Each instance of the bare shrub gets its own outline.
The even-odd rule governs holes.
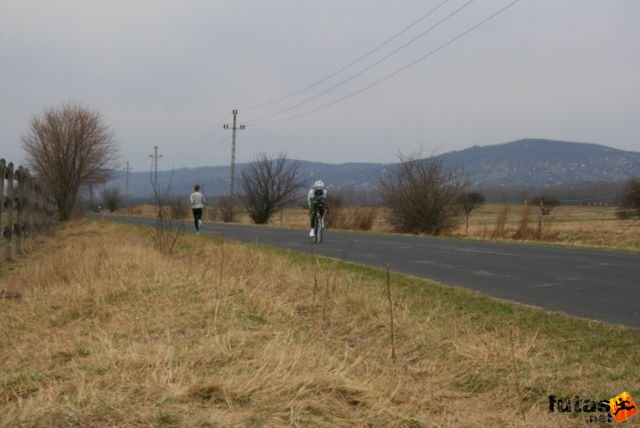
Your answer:
[[[237,212],[237,207],[235,198],[231,196],[225,196],[218,198],[217,203],[215,209],[216,213],[213,215],[217,218],[219,217],[222,221],[226,223],[235,221],[236,216]]]
[[[108,187],[103,189],[102,194],[102,200],[104,205],[110,212],[114,212],[118,207],[121,203],[123,199],[122,193],[120,191],[117,187]]]
[[[106,124],[99,113],[75,104],[67,104],[57,108],[49,108],[39,116],[35,116],[31,121],[28,133],[22,137],[22,145],[26,153],[27,164],[42,180],[49,194],[56,199],[60,220],[69,220],[79,193],[82,187],[105,183],[109,179],[111,169],[117,153],[117,149],[112,132]]]
[[[521,217],[518,229],[517,229],[512,238],[516,240],[523,240],[530,239],[533,234],[532,230],[529,226],[529,222],[530,210],[529,206],[526,201],[523,206],[523,210],[521,214]]]
[[[424,233],[432,235],[439,235],[453,230],[460,222],[460,206],[455,202],[464,188],[464,184],[456,179],[456,171],[445,169],[441,160],[436,158],[419,159],[416,155],[406,156],[400,155],[400,162],[389,174],[380,177],[380,187],[386,205],[389,209],[388,220],[395,231],[405,233]]]
[[[344,218],[346,217],[346,213],[344,205],[344,201],[341,195],[337,194],[335,196],[331,195],[330,198],[330,214],[326,216],[325,221],[325,225],[327,228],[338,229],[342,229],[344,225]]]
[[[186,198],[182,196],[178,195],[173,195],[170,200],[171,201],[170,208],[170,214],[172,219],[182,219],[186,218],[189,214],[189,210],[190,206]]]
[[[171,221],[171,208],[168,201],[170,201],[169,192],[170,185],[167,186],[167,190],[161,194],[154,180],[152,180],[152,187],[154,194],[154,203],[156,211],[156,219],[154,227],[152,230],[152,239],[157,249],[166,254],[172,254],[175,250],[181,238],[184,234],[184,227],[183,223],[175,224]]]
[[[366,231],[370,231],[377,217],[377,212],[374,208],[366,207],[356,207],[352,215],[352,221],[349,228],[350,229]]]
[[[626,219],[636,217],[640,217],[640,177],[631,177],[625,184],[621,201],[616,212],[616,216],[621,219]]]
[[[550,215],[554,208],[560,205],[560,201],[553,197],[543,196],[539,196],[532,199],[531,204],[536,205],[540,208],[541,215]]]
[[[344,199],[340,193],[330,197],[330,210],[325,219],[325,225],[329,228],[338,229],[367,231],[372,229],[374,223],[377,217],[377,210],[371,207],[351,207],[345,206]]]
[[[552,232],[551,229],[553,222],[553,218],[549,216],[538,215],[538,220],[536,228],[529,225],[530,215],[530,207],[525,201],[518,228],[513,235],[511,239],[520,240],[535,240],[540,241],[557,239],[559,232]]]
[[[509,212],[509,206],[505,204],[502,210],[497,217],[495,226],[491,234],[491,239],[497,239],[504,238],[506,233],[506,227],[505,229],[506,222]]]
[[[302,163],[296,161],[288,161],[285,153],[280,153],[276,158],[269,158],[266,154],[262,153],[257,156],[255,161],[242,171],[241,183],[244,193],[242,201],[250,217],[255,224],[266,224],[274,213],[282,209],[296,200],[298,191],[304,184],[297,176]]]

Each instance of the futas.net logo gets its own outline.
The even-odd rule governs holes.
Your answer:
[[[610,399],[603,400],[583,399],[577,395],[572,399],[560,399],[553,395],[549,395],[549,412],[584,414],[586,418],[586,422],[593,423],[620,422],[627,420],[638,412],[638,410],[630,394],[625,391]]]

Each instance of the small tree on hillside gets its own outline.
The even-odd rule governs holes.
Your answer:
[[[623,219],[634,217],[640,217],[640,177],[631,177],[625,184],[622,197],[616,213],[617,217]]]
[[[40,178],[49,193],[56,200],[61,220],[69,220],[81,188],[92,185],[105,183],[108,179],[117,153],[117,148],[111,131],[104,122],[100,114],[78,105],[67,104],[57,108],[50,108],[32,119],[27,134],[22,137],[22,144],[25,151],[27,164]]]
[[[469,219],[472,211],[482,206],[485,202],[485,198],[480,192],[475,191],[471,192],[467,192],[461,193],[456,202],[460,205],[465,216],[465,233],[468,233]]]
[[[550,215],[554,208],[560,205],[560,201],[556,198],[545,196],[540,196],[532,199],[530,204],[537,206],[540,210],[542,215],[547,216],[545,215]]]
[[[301,164],[297,161],[287,161],[286,154],[281,153],[275,158],[269,158],[266,154],[262,153],[257,156],[255,161],[242,172],[241,183],[244,193],[243,202],[251,218],[255,224],[266,224],[274,213],[295,201],[298,190],[305,184],[297,177]]]
[[[122,194],[117,187],[105,187],[102,192],[102,200],[104,205],[110,212],[114,212],[119,206],[123,199]]]
[[[406,233],[424,233],[432,235],[438,235],[453,230],[459,223],[460,206],[457,201],[465,185],[457,180],[455,171],[445,169],[441,160],[436,158],[418,159],[416,155],[408,156],[400,155],[400,163],[387,175],[380,177],[380,187],[385,203],[389,210],[388,221],[396,231]]]

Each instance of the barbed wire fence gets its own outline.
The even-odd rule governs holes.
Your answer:
[[[37,178],[31,175],[27,168],[20,166],[16,168],[12,162],[7,163],[4,159],[0,159],[0,226],[2,233],[3,259],[10,260],[16,256],[25,254],[25,244],[27,240],[53,226],[57,220],[57,207],[54,200],[44,192],[44,188]]]

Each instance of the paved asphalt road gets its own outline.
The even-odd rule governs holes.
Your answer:
[[[486,294],[590,319],[640,328],[640,254],[622,252],[552,247],[547,246],[512,244],[407,236],[344,232],[327,230],[323,244],[312,244],[307,231],[255,226],[217,223],[204,225],[201,233],[244,242],[265,244],[305,252],[310,252],[372,266],[385,267],[388,262],[392,270],[475,290]],[[136,217],[110,216],[113,220],[137,224],[152,225],[153,221]],[[187,231],[193,231],[192,223],[184,223]]]

